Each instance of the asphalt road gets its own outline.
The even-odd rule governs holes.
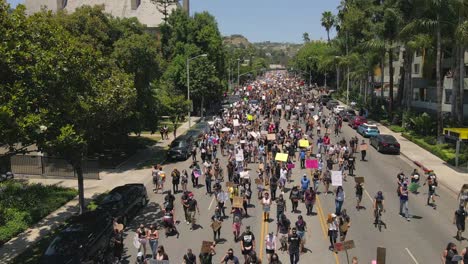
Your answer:
[[[327,235],[325,218],[329,212],[335,212],[334,195],[320,194],[314,210],[317,214],[313,216],[305,216],[305,206],[301,203],[299,207],[307,223],[309,230],[306,234],[306,247],[309,251],[301,255],[300,263],[348,263],[353,256],[357,256],[360,263],[369,263],[376,258],[377,247],[386,248],[386,263],[439,263],[442,251],[450,240],[457,243],[459,250],[468,245],[467,241],[457,242],[454,238],[456,229],[452,222],[454,210],[456,209],[456,195],[443,186],[438,187],[437,210],[426,205],[427,187],[423,187],[418,195],[411,194],[409,198],[410,222],[399,216],[399,199],[396,193],[396,175],[401,169],[408,175],[416,167],[402,156],[381,154],[370,146],[366,162],[357,161],[355,175],[365,177],[365,193],[361,204],[367,209],[358,211],[355,208],[354,180],[351,176],[343,185],[346,195],[344,206],[351,218],[351,226],[346,240],[354,240],[355,248],[346,252],[333,253],[328,250],[329,243]],[[191,232],[188,225],[183,222],[183,212],[180,203],[180,193],[176,195],[176,220],[182,220],[177,226],[181,235],[178,239],[174,236],[166,238],[163,230],[160,230],[159,244],[164,246],[172,263],[182,263],[182,258],[188,248],[192,248],[196,256],[200,251],[202,240],[213,240],[213,234],[209,222],[216,205],[214,198],[206,194],[206,188],[193,189],[189,181],[189,189],[193,190],[198,201],[201,212],[197,220],[200,226]],[[146,183],[150,197],[150,204],[138,214],[125,231],[125,258],[123,263],[134,263],[137,253],[133,245],[133,239],[136,229],[141,222],[147,225],[155,222],[162,216],[158,204],[162,204],[164,195],[152,193],[151,175],[148,171]],[[269,231],[276,231],[276,220],[267,224],[262,221],[262,212],[256,197],[255,183],[253,185],[252,206],[249,210],[250,217],[243,220],[242,232],[248,224],[256,236],[256,249],[266,264],[265,249],[262,240]],[[234,243],[231,231],[232,216],[224,221],[221,231],[221,237],[225,240],[216,246],[217,254],[214,258],[214,263],[219,263],[228,248],[233,248],[236,256],[243,262],[239,243]],[[380,232],[373,224],[372,207],[372,198],[379,189],[384,192],[386,212],[382,217],[387,227]],[[189,160],[166,164],[163,169],[169,174],[175,166],[180,170],[188,168],[191,162]],[[344,123],[343,132],[338,138],[332,137],[332,143],[344,137],[348,139],[357,133]],[[307,171],[299,169],[300,165],[296,162],[296,167],[293,171],[293,184],[298,184],[300,177]],[[293,224],[296,220],[298,213],[287,212],[287,216]],[[279,253],[282,263],[289,263],[288,253]],[[249,168],[254,170],[258,169],[258,164],[250,164]],[[165,191],[171,189],[170,178],[165,187]],[[273,203],[271,215],[275,215],[276,207]],[[226,164],[226,157],[219,157],[222,163]],[[230,211],[230,202],[228,201],[226,211]],[[325,190],[321,184],[319,191]],[[290,200],[286,205],[291,208]],[[282,126],[287,124],[282,120]],[[149,247],[146,254],[150,254]],[[199,182],[204,185],[204,180]]]

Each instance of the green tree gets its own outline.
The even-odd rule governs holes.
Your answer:
[[[322,13],[321,24],[326,30],[327,32],[327,39],[329,43],[330,41],[330,34],[329,34],[331,29],[335,24],[335,18],[331,12],[330,11],[326,11]]]
[[[163,15],[163,19],[164,23],[167,23],[168,18],[172,10],[172,9],[176,8],[179,1],[177,0],[151,0],[151,2],[155,4],[157,8],[158,11]]]
[[[304,32],[302,38],[303,38],[303,42],[306,43],[310,42],[309,34],[306,32]]]

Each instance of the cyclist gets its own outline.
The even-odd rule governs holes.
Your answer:
[[[375,197],[374,198],[374,220],[374,224],[378,224],[377,217],[378,219],[379,209],[382,213],[384,210],[384,197],[382,191],[378,191]]]

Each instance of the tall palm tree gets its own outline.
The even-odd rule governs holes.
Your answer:
[[[457,83],[458,87],[454,86],[452,90],[456,95],[455,100],[451,103],[455,105],[455,117],[459,126],[463,125],[464,112],[463,108],[464,104],[464,89],[465,65],[464,56],[466,49],[468,45],[468,22],[467,18],[468,14],[468,3],[463,0],[459,0],[452,3],[457,10],[458,8],[458,23],[455,32],[456,41],[458,54],[453,56],[455,65],[454,84]],[[459,79],[456,82],[455,79]]]
[[[321,24],[326,30],[327,32],[327,38],[329,44],[330,42],[330,30],[335,24],[335,18],[333,14],[329,11],[326,11],[322,13]]]

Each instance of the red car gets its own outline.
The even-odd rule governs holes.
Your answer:
[[[362,124],[367,123],[367,119],[365,117],[361,116],[355,116],[352,120],[348,122],[349,126],[350,126],[354,129],[358,129],[356,128]]]

